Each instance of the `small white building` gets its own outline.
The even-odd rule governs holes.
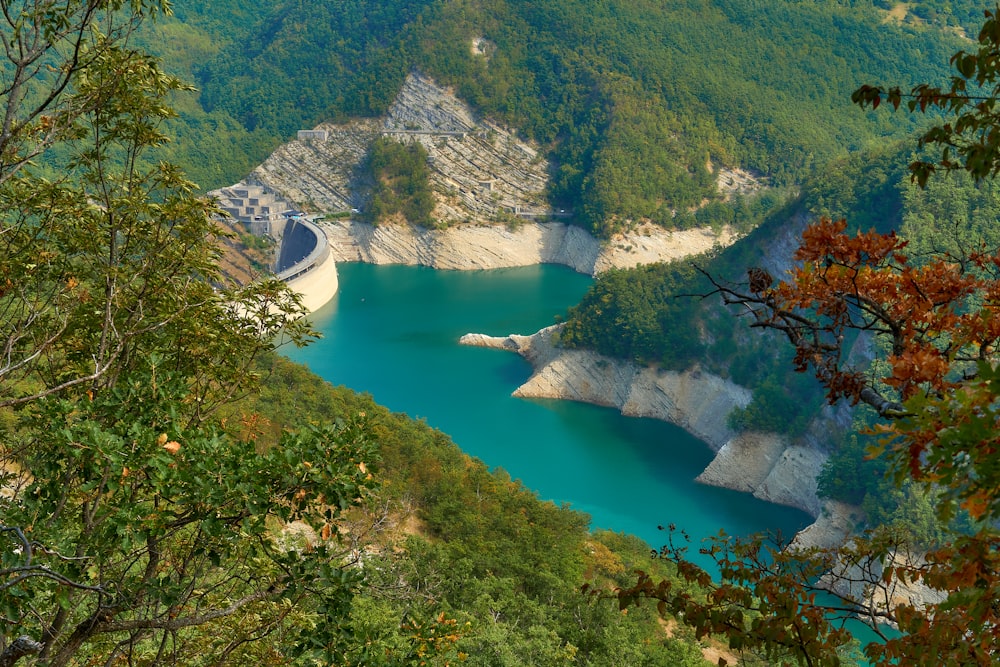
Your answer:
[[[330,133],[326,130],[299,130],[297,133],[297,139],[300,141],[317,141],[326,142]]]

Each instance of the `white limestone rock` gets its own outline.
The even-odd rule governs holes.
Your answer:
[[[793,550],[822,549],[830,549],[838,547],[846,542],[855,529],[864,519],[864,511],[859,507],[838,501],[827,499],[823,499],[820,512],[815,522],[797,533],[788,548]]]
[[[320,223],[330,240],[331,250],[336,261],[361,261],[370,263],[420,265],[441,269],[474,270],[552,263],[566,265],[579,272],[591,275],[613,267],[631,267],[639,264],[670,260],[705,252],[721,242],[731,240],[730,236],[715,237],[710,231],[698,230],[671,232],[662,229],[638,231],[623,235],[616,242],[603,244],[581,228],[557,222],[526,223],[511,227],[504,225],[463,225],[443,230],[428,230],[400,224],[384,224],[376,227],[359,221],[339,220]]]
[[[556,343],[560,325],[544,328],[532,336],[514,335],[496,337],[469,333],[460,339],[460,343],[516,352],[529,361],[534,369],[532,376],[513,392],[513,396],[573,400],[617,408],[625,415],[656,418],[676,424],[704,442],[718,454],[697,480],[701,482],[751,493],[761,499],[799,508],[817,517],[822,504],[816,494],[816,477],[827,453],[810,441],[792,444],[785,437],[768,433],[735,434],[727,425],[725,417],[734,407],[746,407],[752,396],[749,390],[730,381],[695,368],[681,373],[656,369],[602,356],[591,351],[557,348]]]

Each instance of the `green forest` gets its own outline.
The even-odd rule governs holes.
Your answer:
[[[376,225],[383,220],[401,216],[407,223],[426,228],[437,227],[431,215],[434,206],[433,195],[429,183],[429,173],[426,150],[417,142],[402,144],[387,138],[380,138],[373,143],[365,168],[368,177],[374,184],[371,200],[365,213],[366,219]]]
[[[712,170],[724,166],[749,168],[776,186],[797,185],[825,163],[890,136],[901,137],[915,128],[915,119],[866,113],[846,103],[851,92],[864,82],[891,81],[902,85],[945,77],[948,58],[960,43],[956,29],[975,25],[981,10],[975,5],[918,3],[897,22],[880,6],[834,2],[738,2],[717,6],[700,1],[668,5],[652,2],[608,3],[574,0],[540,6],[518,2],[380,2],[357,0],[333,3],[263,2],[252,13],[232,2],[206,8],[188,0],[176,3],[174,18],[159,21],[140,36],[164,60],[166,69],[195,84],[201,92],[176,99],[182,118],[171,125],[170,157],[189,169],[193,180],[207,189],[235,182],[296,131],[326,121],[384,114],[407,73],[415,68],[448,85],[481,112],[502,121],[542,144],[554,164],[550,199],[554,206],[575,210],[575,221],[605,237],[643,218],[668,226],[691,226],[691,212],[717,198]],[[472,54],[473,39],[485,40],[482,53]],[[723,221],[727,216],[718,212],[703,217]],[[161,49],[160,44],[181,44],[182,48]]]
[[[860,4],[841,2],[627,3],[568,0],[555,4],[474,1],[189,3],[85,1],[19,4],[2,16],[4,129],[0,134],[0,541],[0,665],[330,665],[696,665],[720,658],[747,664],[861,664],[858,642],[828,625],[812,584],[832,564],[827,553],[797,554],[724,537],[701,548],[719,565],[717,578],[692,565],[672,542],[657,550],[627,535],[588,531],[588,516],[540,500],[503,472],[464,455],[447,436],[346,389],[332,387],[279,356],[282,345],[306,345],[315,337],[297,295],[276,279],[235,285],[222,276],[214,206],[198,193],[236,180],[301,126],[383,113],[408,71],[421,69],[544,147],[555,164],[550,200],[576,211],[579,223],[605,237],[641,218],[672,226],[733,224],[748,234],[738,245],[686,262],[607,272],[566,316],[560,343],[669,369],[700,366],[755,390],[752,403],[728,416],[730,427],[801,433],[827,396],[862,399],[859,383],[836,366],[816,383],[792,368],[805,365],[777,336],[704,295],[723,282],[736,295],[751,269],[766,275],[773,249],[798,239],[810,219],[847,217],[849,233],[874,228],[861,252],[844,252],[828,226],[812,234],[813,245],[833,239],[809,269],[834,281],[847,268],[859,284],[905,277],[898,295],[878,304],[885,313],[905,297],[926,309],[912,337],[872,347],[893,370],[890,400],[855,414],[855,430],[891,417],[898,425],[888,443],[850,434],[836,440],[819,482],[822,495],[865,507],[870,526],[889,527],[853,552],[882,559],[899,546],[926,549],[930,568],[899,566],[887,576],[924,578],[949,593],[938,621],[904,604],[894,618],[903,634],[866,650],[886,664],[988,664],[994,655],[1000,575],[995,427],[1000,375],[995,368],[996,249],[997,159],[962,174],[937,174],[924,189],[912,184],[905,164],[923,158],[910,137],[936,118],[850,106],[850,94],[863,82],[947,81],[949,57],[983,19],[966,3]],[[417,145],[378,143],[367,164],[379,213],[430,226],[425,158]],[[766,195],[724,204],[715,193],[711,171],[721,165],[751,168],[777,187]],[[876,327],[829,325],[796,312],[804,324],[836,341],[814,349],[837,355]],[[991,19],[965,77],[996,75],[997,23]],[[737,302],[781,310],[769,283]],[[840,313],[870,305],[842,290],[810,299],[839,299]],[[911,325],[905,315],[882,319],[891,335]],[[954,97],[931,97],[924,106],[945,113]],[[885,447],[891,458],[871,460],[871,448]]]

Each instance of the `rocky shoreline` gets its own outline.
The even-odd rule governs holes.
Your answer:
[[[482,270],[550,263],[566,265],[579,272],[593,275],[612,268],[625,268],[647,263],[673,260],[728,245],[736,239],[729,229],[717,234],[707,227],[673,232],[647,223],[608,242],[600,242],[580,227],[559,222],[520,222],[515,225],[466,224],[442,230],[430,230],[399,224],[373,225],[351,220],[319,222],[329,240],[334,261],[416,265],[455,270]]]
[[[716,453],[714,460],[698,478],[700,482],[747,492],[760,499],[801,509],[819,520],[802,532],[796,542],[799,547],[831,545],[843,541],[858,518],[849,508],[823,501],[818,497],[816,477],[827,455],[819,443],[809,439],[793,443],[783,436],[771,433],[735,433],[726,425],[724,416],[735,407],[748,404],[752,395],[749,390],[710,373],[694,368],[681,373],[656,369],[602,356],[591,351],[557,348],[559,324],[530,335],[512,335],[497,337],[474,333],[467,334],[460,339],[460,344],[505,350],[519,354],[532,364],[534,372],[528,380],[513,392],[514,396],[574,400],[617,408],[625,415],[656,418],[676,424],[704,442]]]

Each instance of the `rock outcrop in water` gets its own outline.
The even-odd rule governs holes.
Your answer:
[[[661,370],[603,356],[590,351],[560,349],[555,344],[559,328],[558,324],[529,336],[519,335],[497,337],[469,333],[459,340],[462,344],[506,350],[519,354],[532,364],[535,373],[514,392],[514,396],[574,400],[618,408],[624,415],[656,418],[676,424],[706,443],[717,455],[698,480],[702,482],[748,492],[761,499],[799,508],[816,517],[822,513],[822,504],[816,493],[816,477],[827,454],[818,443],[790,443],[783,436],[767,433],[735,433],[727,427],[725,417],[733,408],[746,406],[752,397],[749,390],[710,373],[695,369],[680,373]]]

